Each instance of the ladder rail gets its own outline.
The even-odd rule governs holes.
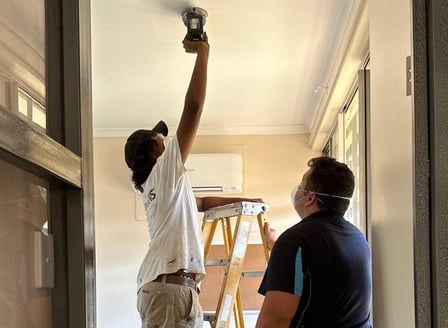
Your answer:
[[[204,221],[202,225],[202,233],[204,244],[204,259],[206,259],[209,253],[211,246],[214,234],[215,233],[218,222],[219,221],[208,222]]]
[[[233,239],[231,222],[230,217],[225,217],[224,220],[221,220],[222,225],[222,229],[224,237],[225,250],[227,259],[230,259],[231,254],[232,242]],[[234,318],[236,327],[244,328],[243,312],[242,308],[239,284],[238,285],[236,295],[236,300],[233,307],[234,312]]]

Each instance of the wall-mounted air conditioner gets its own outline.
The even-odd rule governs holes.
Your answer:
[[[229,153],[213,153],[211,154],[191,154],[189,155],[185,164],[191,184],[195,193],[242,193],[243,173],[243,162],[241,154]]]

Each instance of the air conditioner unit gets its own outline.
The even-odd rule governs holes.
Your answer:
[[[189,155],[185,164],[194,193],[242,193],[243,171],[243,163],[241,154],[229,153],[212,153],[210,154],[191,154]]]

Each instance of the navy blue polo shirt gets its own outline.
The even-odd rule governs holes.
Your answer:
[[[300,302],[290,327],[335,328],[370,328],[371,280],[371,263],[369,246],[363,233],[356,227],[347,221],[340,215],[327,211],[322,211],[313,214],[304,219],[281,234],[274,245],[266,271],[259,290],[260,294],[264,295],[269,291],[275,290],[297,295],[301,297]]]

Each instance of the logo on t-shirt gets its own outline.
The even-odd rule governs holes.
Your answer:
[[[154,189],[156,188],[152,188],[149,192],[149,200],[150,202],[154,200],[156,198],[156,194],[154,193]]]

